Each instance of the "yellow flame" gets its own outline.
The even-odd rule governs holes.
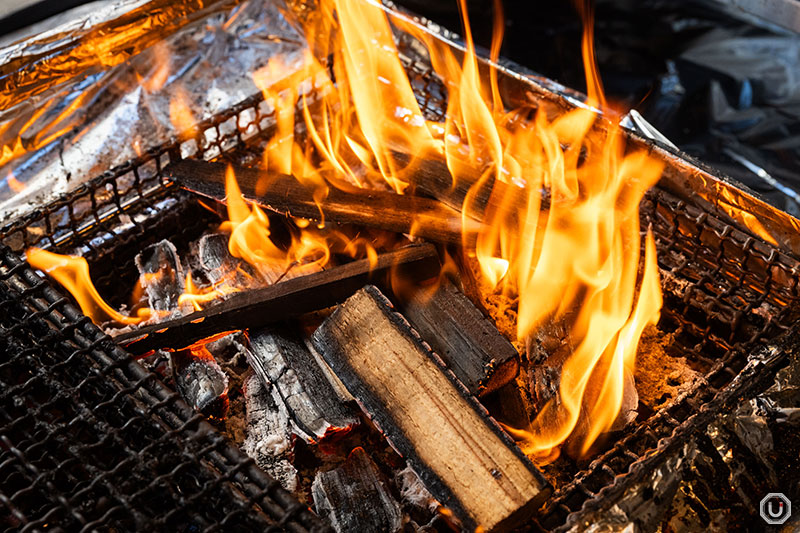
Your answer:
[[[72,294],[83,312],[97,323],[103,323],[111,320],[123,324],[137,324],[146,317],[133,317],[122,315],[105,302],[99,294],[91,280],[88,264],[84,258],[57,254],[36,248],[31,248],[26,251],[27,260],[32,266],[45,272],[56,280]]]
[[[626,152],[625,140],[617,124],[603,125],[592,108],[607,108],[594,59],[592,9],[580,5],[585,27],[582,46],[588,91],[588,106],[549,117],[546,103],[536,110],[504,108],[495,69],[482,67],[476,56],[464,0],[459,1],[465,23],[466,53],[458,59],[450,48],[411,26],[403,26],[427,46],[433,67],[447,87],[447,114],[443,125],[424,121],[393,41],[387,17],[377,3],[363,0],[324,0],[306,23],[305,32],[317,58],[306,58],[306,74],[323,79],[323,100],[314,107],[307,101],[283,101],[285,106],[301,104],[309,136],[329,173],[324,174],[332,185],[385,186],[402,193],[411,181],[417,159],[443,156],[455,184],[470,185],[462,210],[464,218],[478,212],[485,224],[472,250],[486,284],[519,301],[517,335],[524,340],[550,321],[566,323],[576,347],[563,365],[559,397],[544,407],[529,428],[516,432],[527,452],[550,459],[569,438],[581,455],[614,423],[623,400],[625,367],[631,369],[643,327],[658,320],[661,302],[653,238],[648,235],[642,262],[638,208],[645,191],[659,180],[663,165],[643,152]],[[502,24],[497,20],[491,50],[492,58],[499,54]],[[325,67],[331,58],[336,83],[325,77]],[[487,186],[492,191],[488,208],[479,202]],[[394,154],[402,151],[410,164],[400,167]],[[269,166],[274,164],[274,150],[269,153]]]
[[[293,235],[289,247],[285,250],[276,245],[271,238],[269,217],[256,205],[250,206],[243,198],[232,168],[228,167],[226,173],[226,199],[229,219],[220,227],[224,230],[230,231],[229,250],[232,256],[240,258],[255,268],[266,279],[273,279],[276,272],[286,273],[291,269],[295,275],[316,270],[327,264],[330,258],[330,250],[326,239],[310,228],[300,229],[300,236]]]

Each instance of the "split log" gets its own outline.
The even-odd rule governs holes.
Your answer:
[[[249,349],[245,354],[255,372],[264,382],[275,389],[285,405],[299,436],[308,442],[316,442],[330,434],[346,430],[359,423],[358,414],[344,402],[328,380],[297,332],[292,331],[285,327],[276,327],[251,332]]]
[[[451,511],[465,529],[504,530],[529,517],[551,492],[542,475],[482,407],[428,347],[376,287],[368,285],[348,299],[317,329],[312,338],[315,346],[376,425],[419,476],[432,495]]]
[[[331,471],[318,473],[312,483],[312,495],[317,513],[326,518],[338,533],[360,532],[369,533],[392,533],[400,530],[402,523],[402,513],[399,505],[381,479],[381,475],[377,467],[362,448],[358,447],[352,451],[343,465]]]
[[[472,394],[482,395],[494,391],[515,378],[519,368],[519,359],[516,349],[497,329],[491,321],[481,313],[469,299],[451,283],[445,281],[432,296],[428,297],[420,292],[402,307],[403,314]]]
[[[175,382],[178,389],[186,402],[204,415],[222,418],[227,414],[229,403],[227,394],[229,382],[228,377],[208,350],[203,347],[197,347],[190,349],[178,351],[171,354],[171,358]]]
[[[226,300],[189,315],[148,326],[116,336],[115,340],[134,355],[143,355],[153,350],[169,348],[180,349],[191,345],[198,341],[224,332],[263,326],[331,306],[343,300],[371,280],[379,280],[391,272],[415,281],[425,280],[437,276],[439,269],[438,253],[431,244],[408,246],[388,253],[380,254],[373,265],[368,259],[359,260],[316,273],[292,279],[267,287],[233,294]]]
[[[285,490],[293,492],[297,489],[298,479],[297,471],[292,463],[294,450],[289,417],[282,405],[276,401],[270,390],[256,374],[250,374],[245,380],[243,389],[246,408],[246,435],[243,445],[244,452],[255,460],[256,464],[278,481]]]
[[[326,221],[348,224],[354,224],[401,233],[410,233],[435,242],[461,243],[464,230],[474,238],[480,228],[480,223],[468,220],[464,228],[460,212],[432,199],[381,191],[354,188],[346,191],[331,186],[326,197],[317,201],[314,197],[314,188],[303,184],[294,177],[251,168],[236,167],[234,172],[244,198],[267,209],[285,215],[315,220],[321,220],[320,208]],[[186,159],[170,164],[164,169],[164,173],[183,187],[200,195],[224,202],[226,197],[225,188],[226,164]],[[261,195],[256,193],[256,184],[261,180],[269,184],[265,193]]]
[[[454,179],[448,168],[447,163],[442,156],[428,155],[424,158],[415,159],[408,175],[412,186],[419,192],[436,199],[445,205],[463,212],[465,200],[471,190],[471,200],[465,212],[467,216],[476,221],[483,221],[487,211],[495,211],[502,206],[509,211],[512,224],[519,212],[525,208],[527,199],[527,191],[515,185],[497,181],[490,172],[482,179],[486,169],[473,169],[467,161],[458,161],[460,179]],[[413,157],[402,151],[393,150],[392,157],[400,166],[407,166]],[[549,191],[541,190],[540,208],[546,212],[550,204]]]

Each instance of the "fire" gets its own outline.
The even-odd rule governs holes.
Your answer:
[[[101,324],[110,320],[121,324],[130,325],[140,323],[147,315],[146,311],[143,316],[133,317],[121,314],[104,301],[91,281],[88,264],[84,258],[62,255],[31,247],[27,252],[27,260],[33,267],[44,271],[54,278],[74,296],[84,314],[90,317],[96,323]]]
[[[225,231],[230,231],[229,250],[232,256],[240,258],[255,268],[266,280],[274,280],[276,271],[281,278],[291,270],[294,276],[319,269],[327,264],[330,258],[330,249],[326,238],[309,228],[300,228],[300,236],[292,235],[291,245],[285,250],[276,245],[271,238],[269,217],[256,205],[251,206],[244,200],[232,169],[229,166],[226,174],[226,195],[229,220],[221,226]]]
[[[314,90],[301,83],[273,83],[288,66],[274,58],[252,80],[274,107],[275,131],[263,152],[262,167],[312,185],[318,206],[332,188],[382,188],[405,194],[413,184],[417,162],[431,158],[445,161],[455,186],[467,184],[469,191],[463,199],[462,217],[481,217],[485,228],[473,243],[465,233],[464,244],[479,269],[486,286],[518,303],[517,339],[528,339],[553,322],[568,327],[571,351],[561,369],[559,394],[541,409],[530,427],[512,430],[526,452],[544,461],[554,459],[566,444],[581,456],[616,422],[643,328],[658,321],[662,301],[653,235],[642,238],[638,210],[643,194],[660,179],[662,164],[644,152],[628,151],[619,125],[605,122],[595,110],[607,108],[594,59],[592,13],[584,8],[583,52],[588,91],[588,105],[551,117],[546,106],[507,109],[501,98],[495,69],[483,70],[476,56],[463,0],[459,0],[465,22],[466,53],[462,57],[409,24],[402,26],[427,46],[433,67],[446,86],[448,107],[444,123],[425,120],[393,40],[393,30],[380,4],[372,0],[323,0],[304,22],[309,49],[294,80],[313,80]],[[375,250],[367,240],[348,238],[298,220],[285,240],[276,240],[266,212],[244,200],[230,168],[226,180],[228,220],[220,227],[230,233],[229,252],[251,266],[267,283],[326,266],[333,244],[374,259]],[[90,281],[85,260],[29,250],[30,263],[49,272],[72,292],[87,314],[128,324],[141,320],[119,314],[102,301]],[[169,109],[175,128],[184,131],[195,123],[186,92],[177,87]],[[197,286],[188,276],[182,302],[190,302],[195,309],[229,289]],[[491,55],[499,54],[502,24],[496,24]],[[480,193],[491,188],[489,206],[480,204]],[[259,194],[269,189],[267,179],[257,186]],[[296,123],[302,120],[305,132],[301,135]]]
[[[604,125],[594,109],[607,107],[594,60],[592,12],[583,9],[585,28],[582,45],[588,90],[588,105],[549,119],[546,106],[506,110],[500,98],[495,70],[481,74],[462,0],[467,52],[461,61],[449,49],[409,25],[402,28],[414,34],[428,47],[433,67],[448,87],[448,109],[444,125],[424,121],[395,46],[390,25],[379,4],[366,0],[327,0],[305,22],[306,34],[317,59],[307,58],[307,74],[318,77],[330,57],[336,85],[329,79],[320,105],[300,101],[309,135],[323,161],[321,166],[334,170],[335,178],[357,186],[389,187],[403,193],[412,180],[415,158],[444,157],[455,183],[472,184],[463,204],[464,217],[478,212],[488,229],[480,234],[472,252],[486,284],[519,302],[517,336],[523,341],[551,321],[568,325],[574,349],[563,366],[559,396],[543,407],[529,428],[514,431],[527,452],[544,460],[555,458],[568,439],[581,456],[614,423],[622,403],[625,373],[633,370],[638,343],[645,326],[659,320],[661,297],[653,236],[647,233],[642,261],[638,206],[646,190],[658,181],[663,165],[643,152],[626,153],[624,137],[616,124]],[[477,200],[479,189],[492,185],[490,207],[482,209]],[[497,24],[491,55],[497,56],[502,25]],[[398,164],[397,152],[413,156],[405,167]],[[544,203],[542,192],[547,191],[550,202]]]

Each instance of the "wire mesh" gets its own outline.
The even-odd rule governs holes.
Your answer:
[[[68,529],[136,529],[155,527],[182,530],[209,530],[231,527],[285,527],[299,531],[324,527],[305,507],[281,489],[152,375],[135,362],[70,304],[70,300],[27,267],[19,258],[30,245],[86,256],[101,292],[113,299],[137,277],[131,260],[143,246],[167,236],[177,244],[197,238],[213,217],[160,173],[168,161],[182,157],[227,158],[241,163],[258,162],[258,145],[272,134],[273,108],[257,95],[195,127],[191,132],[85,184],[0,230],[0,348],[7,354],[0,366],[0,451],[0,473],[7,481],[0,491],[5,529],[34,530],[53,523]],[[675,347],[703,375],[683,394],[634,426],[616,443],[560,487],[541,511],[537,526],[554,530],[576,520],[640,477],[680,439],[697,429],[697,412],[723,408],[753,349],[793,328],[798,292],[798,263],[763,242],[662,191],[653,190],[642,204],[643,227],[653,226],[666,292],[661,328],[672,333]],[[423,57],[401,38],[401,54],[420,104],[428,119],[441,120],[446,112],[446,90]]]

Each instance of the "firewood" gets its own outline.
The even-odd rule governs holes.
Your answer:
[[[343,465],[335,469],[317,474],[312,485],[312,495],[317,513],[326,518],[337,532],[391,533],[400,530],[402,523],[402,513],[399,505],[381,479],[381,475],[377,467],[362,448],[358,447],[352,451]]]
[[[268,385],[274,387],[285,405],[299,436],[309,442],[315,442],[332,433],[348,429],[358,423],[358,417],[355,411],[343,401],[326,377],[323,372],[297,332],[285,327],[272,327],[251,332],[249,348],[246,353],[249,363],[259,377]]]
[[[250,373],[245,379],[243,388],[246,408],[246,435],[243,445],[243,449],[247,455],[254,459],[257,464],[279,482],[283,488],[291,492],[297,489],[298,478],[297,471],[292,463],[294,448],[289,417],[282,403],[276,400],[271,389],[264,384],[260,377]]]
[[[402,306],[403,314],[472,394],[482,395],[495,390],[514,379],[519,369],[518,355],[514,347],[462,292],[446,280],[431,297],[421,292]]]
[[[412,186],[420,193],[427,195],[456,210],[465,212],[467,216],[477,221],[483,221],[487,210],[495,210],[504,204],[512,223],[519,212],[525,209],[527,193],[524,189],[510,183],[497,181],[491,172],[486,173],[484,169],[472,168],[468,162],[464,161],[459,162],[460,174],[459,179],[454,179],[444,158],[437,155],[426,155],[425,159],[416,159],[413,163],[413,170],[407,173]],[[408,165],[412,159],[410,155],[402,151],[394,150],[391,157],[402,166]],[[550,207],[549,191],[541,190],[541,209],[545,211]],[[465,200],[471,190],[471,199],[465,207]]]
[[[488,413],[444,365],[376,287],[370,285],[359,291],[338,307],[312,337],[314,344],[367,414],[418,475],[434,497],[451,511],[465,529],[504,530],[530,516],[546,498],[550,490],[543,476],[495,422]]]
[[[464,232],[474,238],[480,228],[480,223],[468,220],[464,228],[460,212],[432,199],[381,191],[355,188],[346,191],[331,186],[325,198],[315,200],[313,187],[304,184],[293,177],[251,168],[235,167],[234,172],[244,198],[265,208],[286,215],[315,220],[321,220],[320,208],[326,221],[348,224],[354,224],[401,233],[410,233],[435,242],[461,243]],[[224,202],[226,197],[225,186],[226,164],[186,159],[166,166],[164,172],[183,187],[200,195]],[[258,180],[266,181],[268,185],[264,194],[256,194]]]
[[[343,300],[370,280],[379,280],[392,271],[411,280],[421,281],[436,276],[439,269],[438,255],[434,247],[428,244],[410,246],[379,255],[374,265],[368,259],[358,260],[320,272],[288,280],[264,288],[245,291],[233,294],[226,300],[194,313],[120,334],[114,339],[134,355],[142,355],[156,349],[170,348],[179,349],[186,347],[202,339],[225,332],[262,326],[331,306]]]
[[[200,412],[208,416],[222,418],[226,415],[229,403],[227,395],[229,382],[228,377],[208,350],[203,347],[198,347],[171,353],[171,359],[176,387],[186,402]]]

